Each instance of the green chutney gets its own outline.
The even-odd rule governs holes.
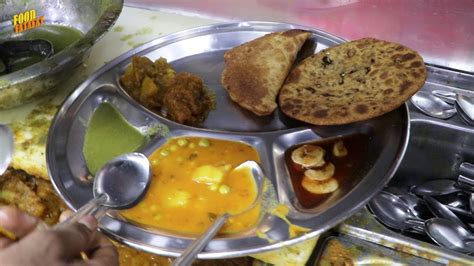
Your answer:
[[[130,125],[119,111],[109,103],[102,103],[94,112],[90,120],[86,131],[83,152],[89,172],[94,175],[108,161],[120,155],[135,151],[144,144],[146,137],[131,125]]]

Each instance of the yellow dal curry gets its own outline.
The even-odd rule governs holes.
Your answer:
[[[214,139],[207,139],[195,137],[180,137],[171,139],[149,157],[152,164],[153,176],[149,190],[144,198],[137,206],[122,212],[125,217],[138,223],[187,234],[198,234],[204,232],[212,223],[215,218],[224,213],[238,214],[247,209],[253,202],[257,195],[257,188],[249,169],[233,169],[247,160],[259,161],[258,153],[254,148],[244,143]],[[258,221],[260,214],[260,204],[252,209],[242,214],[231,217],[219,233],[230,233],[242,231],[250,228]]]

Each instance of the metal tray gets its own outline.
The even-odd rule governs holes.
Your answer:
[[[388,185],[406,190],[410,185],[417,185],[432,179],[443,178],[457,179],[459,165],[463,162],[474,162],[474,128],[467,125],[456,115],[449,119],[445,120],[429,117],[422,113],[410,103],[410,113],[411,127],[409,147],[397,172]],[[339,232],[355,237],[401,252],[428,259],[432,263],[424,263],[421,265],[473,265],[474,259],[474,254],[468,255],[453,251],[434,244],[428,237],[392,230],[380,223],[367,209],[363,208],[353,216],[342,223],[336,228]],[[444,90],[473,95],[474,74],[465,73],[437,66],[427,65],[428,78],[422,90],[428,92],[435,90]]]
[[[170,128],[170,136],[189,135],[237,140],[251,144],[259,152],[263,169],[275,188],[278,201],[290,207],[289,219],[295,224],[310,228],[311,232],[290,240],[287,223],[271,215],[264,216],[257,228],[276,241],[271,243],[256,236],[254,230],[229,236],[214,238],[198,258],[218,258],[233,257],[270,250],[293,244],[315,236],[343,221],[365,205],[390,179],[399,165],[407,146],[410,126],[407,106],[403,105],[399,109],[377,118],[344,126],[319,127],[297,122],[276,111],[271,117],[257,117],[242,109],[229,100],[226,93],[219,84],[223,63],[223,55],[226,50],[270,32],[299,28],[312,31],[311,40],[317,43],[316,51],[345,41],[322,31],[297,25],[265,22],[242,22],[201,27],[177,33],[158,39],[126,53],[103,67],[84,82],[67,98],[57,114],[50,128],[47,145],[47,160],[49,172],[56,189],[68,206],[76,210],[92,198],[92,185],[78,178],[88,174],[82,152],[86,126],[95,108],[103,102],[112,103],[134,127],[145,130],[158,124],[163,124]],[[186,71],[200,75],[208,87],[215,91],[218,107],[210,113],[202,128],[195,128],[174,123],[147,110],[128,96],[120,86],[118,79],[134,55],[146,56],[153,60],[163,56],[179,71]],[[360,176],[361,180],[345,191],[341,190],[323,204],[313,209],[303,209],[296,199],[284,161],[283,154],[288,147],[303,142],[346,135],[359,131],[370,135],[368,156],[363,165],[354,175]],[[148,252],[170,256],[177,256],[192,242],[191,238],[156,229],[139,227],[112,214],[101,220],[101,230],[118,241]],[[148,143],[148,153],[163,143],[166,139],[157,136]]]

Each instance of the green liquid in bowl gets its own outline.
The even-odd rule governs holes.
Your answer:
[[[60,25],[44,25],[37,28],[27,30],[21,33],[4,33],[0,34],[0,42],[19,40],[33,40],[40,39],[49,41],[53,47],[53,55],[58,53],[81,38],[83,35],[78,29]],[[11,62],[11,72],[14,72],[39,62],[45,59],[45,57],[38,55],[32,55],[20,58],[17,58]]]

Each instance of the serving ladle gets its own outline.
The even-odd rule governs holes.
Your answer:
[[[370,201],[368,205],[376,217],[384,224],[392,228],[397,229],[402,231],[411,229],[418,233],[423,233],[423,229],[424,223],[420,218],[414,216],[405,202],[399,197],[391,193],[385,191],[381,191]]]
[[[257,191],[256,196],[252,204],[243,211],[239,213],[225,213],[219,216],[208,229],[208,230],[189,246],[187,248],[181,255],[173,261],[173,266],[182,265],[190,265],[197,255],[210,241],[218,232],[219,230],[225,223],[230,216],[242,214],[252,209],[257,205],[260,200],[263,188],[264,176],[263,172],[259,164],[253,161],[246,161],[235,168],[234,170],[245,169],[246,167],[250,171],[252,176],[254,179]]]
[[[12,67],[14,62],[20,60],[31,60],[34,56],[39,57],[43,59],[47,58],[54,53],[52,43],[46,40],[38,39],[36,40],[16,40],[1,42],[0,45],[0,75],[9,73],[13,71]]]
[[[1,175],[5,172],[9,165],[11,161],[14,147],[13,148],[14,143],[12,130],[6,125],[0,124],[0,175]]]
[[[77,222],[82,217],[88,215],[93,215],[98,221],[104,215],[108,209],[126,209],[132,207],[139,202],[147,190],[149,186],[151,178],[151,167],[147,157],[140,153],[129,153],[117,157],[106,163],[97,173],[94,179],[93,188],[93,192],[94,198],[87,203],[65,221],[57,226],[61,227],[71,223]]]
[[[425,224],[426,232],[431,239],[439,245],[449,249],[454,250],[459,252],[468,253],[474,252],[474,236],[468,231],[466,229],[447,219],[439,218],[433,218],[426,221]]]
[[[450,118],[455,115],[457,111],[456,108],[448,104],[439,98],[435,96],[430,93],[423,91],[419,91],[414,95],[410,99],[411,103],[421,111],[427,115],[430,116],[441,119],[446,119]]]

